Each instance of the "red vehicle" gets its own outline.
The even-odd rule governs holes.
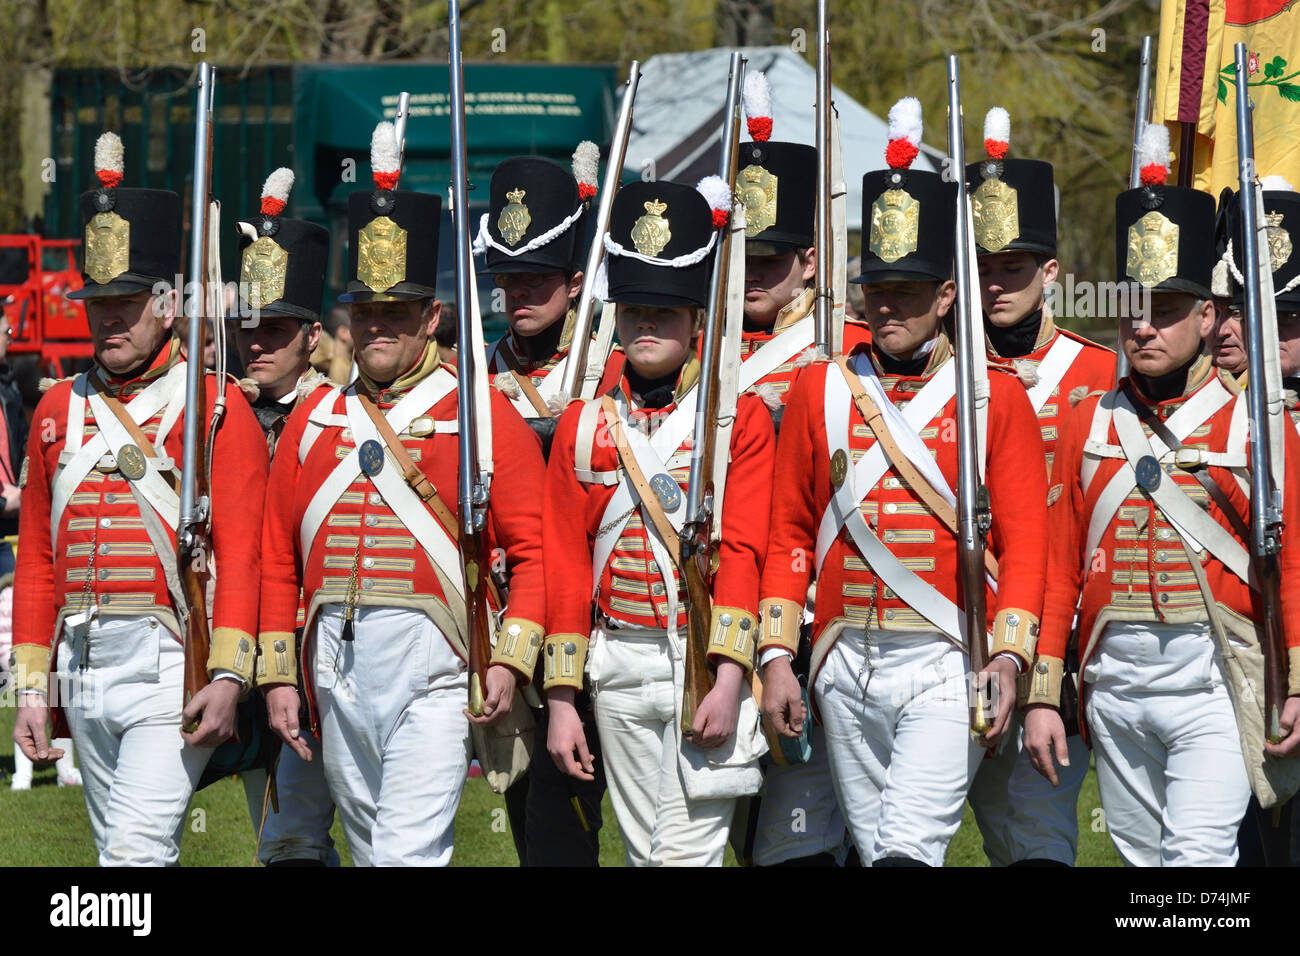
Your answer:
[[[76,361],[91,358],[92,348],[84,304],[67,298],[67,293],[81,288],[83,284],[76,251],[81,242],[75,239],[46,239],[36,235],[0,235],[0,302],[9,297],[5,310],[11,324],[12,336],[9,351],[11,355],[39,355],[42,371],[57,377],[70,374]]]

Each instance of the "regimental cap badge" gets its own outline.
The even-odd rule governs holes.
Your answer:
[[[532,220],[528,207],[522,202],[527,192],[522,189],[516,188],[506,193],[507,204],[503,209],[497,221],[497,227],[504,241],[511,246],[516,246],[525,234]]]
[[[248,291],[248,303],[253,309],[258,309],[283,297],[288,269],[289,253],[273,238],[279,230],[279,216],[284,211],[294,180],[294,173],[284,166],[270,174],[264,184],[260,207],[261,217],[255,226],[259,236],[242,252],[240,281]]]
[[[917,250],[921,204],[906,191],[905,173],[918,154],[922,130],[922,117],[920,101],[913,97],[904,97],[888,111],[889,141],[886,151],[886,160],[892,171],[889,180],[894,187],[883,192],[873,203],[868,248],[883,261],[893,263]]]
[[[128,270],[130,263],[130,223],[113,211],[116,203],[115,190],[124,177],[124,146],[116,133],[109,131],[102,134],[96,142],[94,153],[94,166],[100,187],[95,196],[95,207],[98,211],[85,226],[84,272],[95,282],[101,285],[109,283]]]
[[[1009,149],[1010,119],[1007,111],[1000,107],[993,107],[987,112],[984,129],[984,142],[988,160],[979,166],[983,181],[972,195],[972,224],[977,245],[991,254],[998,252],[1020,236],[1017,190],[1006,183],[1002,178],[1004,168],[1002,163]]]
[[[1143,203],[1151,209],[1128,228],[1127,237],[1126,275],[1146,287],[1156,286],[1178,274],[1179,227],[1148,202]],[[1161,123],[1149,123],[1143,130],[1139,144],[1138,157],[1141,184],[1149,194],[1159,195],[1159,187],[1166,184],[1170,158],[1168,127]]]
[[[776,222],[779,179],[775,174],[761,165],[753,164],[740,171],[738,178],[738,191],[740,200],[744,203],[746,212],[746,237],[752,238],[773,226]]]
[[[1292,241],[1288,231],[1283,226],[1285,216],[1282,211],[1265,212],[1267,238],[1270,254],[1271,270],[1277,273],[1290,259],[1293,249]],[[1261,178],[1260,185],[1264,192],[1282,192],[1295,193],[1291,184],[1281,176],[1272,175]]]
[[[642,255],[655,256],[665,248],[671,238],[670,223],[663,215],[667,210],[668,205],[656,198],[642,204],[647,213],[640,217],[632,227],[631,236],[636,251]]]
[[[1293,250],[1292,242],[1288,232],[1282,226],[1284,215],[1280,212],[1266,213],[1266,225],[1267,237],[1270,253],[1271,269],[1275,272],[1281,268],[1289,259]]]

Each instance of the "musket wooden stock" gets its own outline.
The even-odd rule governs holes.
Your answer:
[[[1264,622],[1261,645],[1264,660],[1265,734],[1270,743],[1280,743],[1287,735],[1280,725],[1281,710],[1287,699],[1287,683],[1288,656],[1280,619],[1280,569],[1277,555],[1271,554],[1253,560],[1259,580],[1264,616]]]
[[[462,534],[460,543],[466,584],[469,687],[469,711],[477,716],[482,714],[487,671],[491,656],[490,622],[491,612],[487,601],[489,570],[485,561],[486,551],[481,534]]]

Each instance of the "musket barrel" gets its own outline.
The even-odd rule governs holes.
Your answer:
[[[1138,157],[1142,133],[1149,120],[1150,106],[1150,85],[1151,65],[1153,54],[1153,38],[1149,35],[1143,37],[1141,45],[1139,79],[1135,110],[1129,188],[1137,188],[1140,184],[1140,165]]]
[[[208,141],[214,98],[215,74],[209,62],[199,64],[197,79],[194,142],[195,167],[191,193],[191,216],[190,259],[187,286],[192,287],[189,295],[184,287],[177,292],[182,295],[188,322],[186,396],[197,395],[203,368],[202,336],[204,329],[206,297],[205,292],[209,164]],[[183,479],[180,494],[179,529],[187,528],[196,522],[196,475],[201,438],[183,443],[182,470]],[[183,418],[184,436],[197,436],[202,409],[197,408],[195,402],[186,401]]]
[[[1253,426],[1250,430],[1251,458],[1251,547],[1254,554],[1260,557],[1276,553],[1277,536],[1270,534],[1269,504],[1271,496],[1268,454],[1265,360],[1261,341],[1262,305],[1259,278],[1260,259],[1257,238],[1258,225],[1253,134],[1248,87],[1243,78],[1247,76],[1245,44],[1238,42],[1234,48],[1238,80],[1236,87],[1236,116],[1238,144],[1239,193],[1243,228],[1243,264],[1246,347],[1250,387],[1246,389],[1247,407]]]
[[[471,299],[469,262],[470,248],[467,188],[467,165],[463,69],[460,40],[459,0],[449,0],[451,130],[453,175],[452,194],[456,257],[456,280],[458,315],[458,340],[461,344],[457,373],[457,391],[460,422],[458,498],[460,521],[465,534],[475,534],[475,507],[477,503],[473,480],[477,458],[477,439],[468,413],[473,407],[474,350],[468,346],[472,342],[471,323],[480,319],[470,315]]]
[[[718,351],[721,344],[714,319],[724,311],[727,268],[726,254],[729,247],[725,231],[718,240],[709,290],[709,321],[705,323],[702,351],[701,375],[697,387],[694,432],[696,439],[695,450],[691,458],[687,498],[686,522],[691,523],[700,520],[704,496],[705,470],[713,465],[701,451],[700,436],[706,435],[709,403],[706,399],[710,390],[716,388],[716,382],[710,380],[711,371],[717,368]],[[719,176],[726,182],[734,184],[733,172],[737,156],[736,143],[744,60],[742,53],[732,52],[730,60],[730,70],[722,139]]]
[[[838,253],[834,249],[830,203],[831,183],[831,93],[829,36],[827,0],[817,1],[817,93],[815,119],[815,139],[817,151],[817,179],[815,285],[816,289],[814,320],[816,348],[824,355],[831,356],[833,293],[831,286],[831,257]]]
[[[640,61],[633,60],[630,65],[599,200],[594,238],[587,257],[583,284],[571,339],[572,344],[562,379],[562,392],[572,398],[579,398],[590,346],[590,339],[595,300],[593,293],[593,282],[604,255],[603,237],[608,228],[614,197],[620,181],[629,137],[634,103],[640,72]]]

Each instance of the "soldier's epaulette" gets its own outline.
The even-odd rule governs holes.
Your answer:
[[[38,387],[39,392],[43,394],[59,384],[65,382],[72,382],[76,376],[61,378],[55,378],[43,377],[39,380]]]
[[[996,371],[1007,376],[1020,380],[1018,371],[1015,367],[989,363],[987,367],[990,373]]]
[[[338,385],[314,367],[309,366],[299,382],[297,389],[297,395],[300,400],[309,396],[319,387],[334,388]]]
[[[1104,351],[1112,355],[1116,354],[1115,350],[1079,334],[1073,331],[1057,325],[1057,331],[1062,334],[1082,344],[1086,347],[1090,347]]]
[[[1075,387],[1069,392],[1067,397],[1071,407],[1076,407],[1087,398],[1091,396],[1100,396],[1105,394],[1105,390],[1101,389],[1090,391],[1086,385],[1080,385]]]
[[[1228,390],[1229,394],[1235,396],[1243,392],[1247,385],[1245,374],[1240,380],[1224,369],[1218,368],[1216,372],[1221,384]]]

